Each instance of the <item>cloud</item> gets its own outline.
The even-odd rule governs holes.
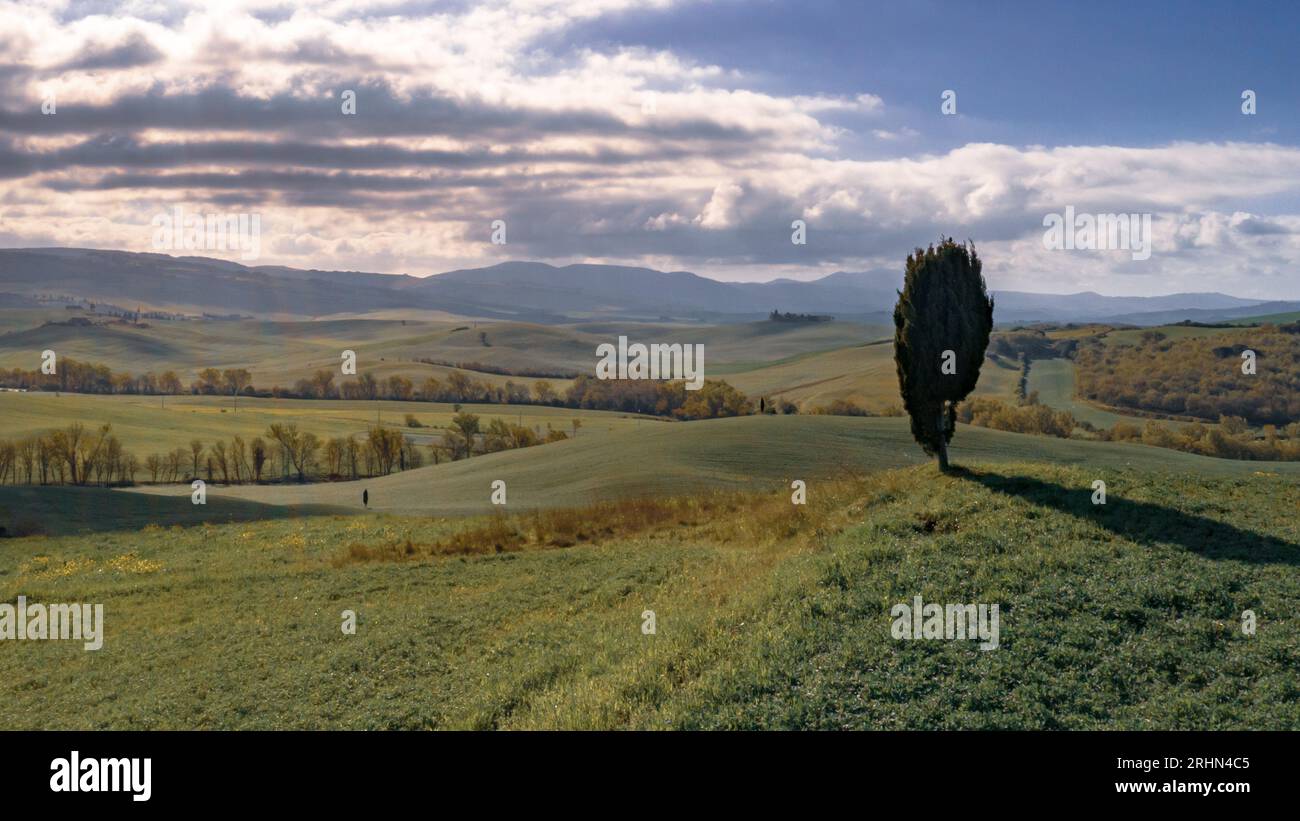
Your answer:
[[[91,44],[87,46],[74,58],[65,62],[57,68],[61,71],[91,71],[99,69],[125,69],[149,65],[163,59],[163,53],[151,44],[145,36],[137,32],[130,35],[123,41],[115,45]]]
[[[263,215],[264,250],[273,264],[425,273],[516,258],[649,264],[735,279],[897,266],[911,248],[947,234],[979,241],[994,285],[1032,290],[1234,290],[1299,295],[1300,217],[1268,204],[1294,202],[1300,186],[1300,148],[1263,142],[1174,143],[1139,148],[1113,145],[1031,146],[973,142],[947,151],[867,159],[853,152],[861,144],[903,153],[923,143],[922,134],[893,118],[893,103],[867,89],[844,95],[781,95],[728,66],[701,64],[669,51],[607,44],[552,50],[567,28],[644,5],[642,0],[489,0],[485,2],[345,2],[306,6],[280,2],[56,3],[44,6],[0,1],[0,222],[9,244],[47,242],[148,251],[150,215],[179,203],[190,209],[254,211]],[[1078,211],[1154,214],[1155,252],[1145,266],[1108,252],[1058,253],[1041,247],[1042,215],[1073,205]],[[492,246],[488,227],[495,218],[509,222],[509,246]],[[790,243],[791,220],[808,222],[808,244]],[[355,92],[356,114],[343,112],[343,91]],[[58,101],[53,116],[40,109],[47,96]]]

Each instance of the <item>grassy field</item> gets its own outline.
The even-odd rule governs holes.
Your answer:
[[[654,515],[632,505],[579,511],[564,521],[589,523],[586,532],[556,540],[559,524],[525,516],[495,524],[543,531],[534,545],[497,554],[490,541],[447,553],[436,546],[473,522],[366,514],[8,540],[0,556],[0,600],[103,603],[107,633],[102,650],[86,653],[77,641],[0,643],[0,727],[7,728],[1032,728],[1300,728],[1296,603],[1300,598],[1300,534],[1294,513],[1300,487],[1295,476],[1221,476],[1112,467],[1107,506],[1088,502],[1097,468],[1004,462],[945,477],[925,465],[809,486],[808,506],[794,507],[785,488],[755,495],[697,496]],[[890,637],[890,607],[918,595],[928,602],[997,603],[1001,609],[1000,648],[983,652],[971,641],[899,641]],[[1245,637],[1239,627],[1245,608],[1258,614],[1258,633]],[[344,609],[358,614],[356,635],[340,631]],[[641,632],[647,609],[655,613],[656,633]]]
[[[64,535],[112,530],[137,531],[149,526],[162,525],[184,527],[243,521],[252,522],[317,514],[351,513],[351,511],[326,505],[276,505],[253,499],[210,499],[203,506],[191,504],[186,496],[183,506],[173,496],[141,493],[119,493],[95,487],[82,487],[8,485],[0,487],[0,526],[8,536],[34,533]]]
[[[704,345],[706,377],[725,379],[750,396],[787,399],[808,410],[844,398],[876,413],[900,406],[888,327],[846,322],[810,323],[753,322],[716,325],[699,325],[596,322],[561,326],[510,323],[337,319],[302,322],[236,321],[155,321],[146,329],[123,324],[89,327],[39,325],[51,312],[0,310],[0,367],[35,368],[42,350],[131,372],[175,370],[188,387],[200,367],[246,367],[258,388],[288,387],[319,369],[338,370],[341,350],[355,350],[360,368],[382,380],[397,374],[411,378],[417,386],[430,376],[444,382],[454,370],[499,387],[509,380],[530,386],[539,380],[429,364],[426,360],[546,373],[593,373],[597,346],[625,334],[631,341],[696,343]],[[1011,400],[1020,374],[1011,362],[986,360],[977,393]],[[545,380],[562,393],[571,380],[554,376]]]
[[[891,408],[901,408],[892,342],[886,341],[803,355],[757,367],[722,368],[712,372],[749,395],[788,400],[800,405],[806,411],[841,399],[851,401],[877,414]],[[1012,401],[1020,371],[1012,363],[985,359],[975,395],[996,397]]]
[[[111,370],[133,372],[174,370],[187,387],[201,368],[248,368],[256,388],[286,387],[322,368],[339,373],[342,350],[355,351],[359,369],[384,378],[398,373],[420,381],[430,376],[443,380],[456,368],[426,364],[415,360],[492,362],[513,367],[553,368],[558,339],[548,338],[549,345],[502,349],[493,355],[479,340],[480,327],[471,322],[410,322],[401,320],[341,319],[299,322],[245,321],[181,321],[149,320],[146,327],[112,324],[87,327],[36,324],[23,327],[12,315],[6,325],[10,330],[0,336],[0,367],[34,368],[42,350],[52,349],[60,356],[107,365]],[[532,379],[474,372],[475,379],[500,385],[509,380],[531,384]],[[568,368],[564,353],[576,358],[578,348],[559,348],[561,361]],[[516,331],[508,334],[522,345],[528,344],[527,335]],[[543,326],[527,326],[546,336]],[[506,336],[510,328],[495,332]],[[588,352],[594,362],[594,345]]]
[[[206,443],[239,435],[246,439],[265,434],[270,423],[293,422],[321,437],[361,434],[381,420],[387,426],[403,426],[406,414],[412,414],[426,428],[402,428],[419,441],[441,433],[427,428],[445,428],[455,413],[452,404],[386,401],[239,399],[237,410],[231,397],[180,396],[163,398],[127,395],[94,395],[0,392],[0,437],[22,436],[80,421],[89,427],[109,423],[129,451],[140,457],[185,446],[195,437]],[[546,430],[548,424],[572,434],[571,422],[575,417],[583,421],[579,434],[633,428],[639,423],[636,415],[532,405],[466,404],[462,409],[479,415],[484,426],[493,417]]]
[[[359,371],[369,371],[382,378],[399,373],[419,382],[430,375],[443,381],[454,368],[420,362],[479,363],[501,369],[550,373],[593,373],[597,346],[625,334],[633,342],[676,342],[704,344],[706,374],[714,365],[762,363],[882,338],[890,329],[854,323],[786,323],[756,322],[706,326],[632,323],[596,323],[556,326],[522,323],[380,319],[328,319],[301,322],[148,320],[146,327],[115,323],[88,327],[42,324],[52,317],[68,319],[50,311],[0,310],[0,367],[36,368],[43,350],[133,373],[174,369],[187,386],[203,367],[250,369],[255,387],[290,386],[321,368],[338,372],[342,350],[356,351]],[[477,379],[499,385],[508,380],[532,385],[534,378],[470,372]],[[567,385],[567,380],[551,378],[557,389]]]
[[[1250,324],[1285,324],[1300,321],[1300,311],[1293,311],[1238,319],[1229,321],[1227,324],[1241,325]]]
[[[79,642],[0,641],[0,729],[55,728],[986,728],[1300,728],[1296,603],[1300,603],[1300,463],[1239,462],[1132,444],[1046,438],[960,425],[951,452],[959,471],[941,476],[912,440],[906,418],[754,416],[683,423],[567,408],[466,405],[466,410],[543,429],[583,421],[575,439],[352,482],[208,488],[207,505],[191,505],[187,485],[131,489],[0,486],[0,551],[0,601],[103,603],[106,622],[104,649],[86,653]],[[678,329],[660,325],[542,327],[499,322],[472,327],[392,319],[291,323],[180,323],[152,335],[120,326],[90,332],[72,356],[139,371],[172,357],[192,363],[204,332],[209,353],[285,381],[303,369],[334,366],[344,336],[381,375],[411,367],[415,357],[557,365],[592,360],[596,343],[621,333],[647,341],[702,341],[708,370],[749,393],[819,405],[843,397],[877,411],[899,404],[891,347],[869,326],[757,324]],[[404,430],[424,442],[451,420],[451,406],[425,403],[263,400],[193,397],[160,398],[0,393],[0,435],[11,437],[73,423],[109,424],[136,455],[264,432],[273,421],[292,421],[322,437],[361,433],[378,418],[397,425],[411,412],[427,427]],[[998,603],[1001,613],[1000,648],[985,652],[969,641],[896,641],[889,608],[919,595],[928,603]],[[1131,419],[1074,402],[1071,362],[1034,361],[1028,386],[1045,402],[1100,425]],[[979,393],[1011,401],[1019,368],[986,360]],[[0,365],[45,340],[0,316]],[[808,505],[791,504],[791,481],[807,482]],[[494,481],[506,481],[508,505],[490,503]],[[1106,505],[1090,503],[1095,479],[1107,482]],[[1258,614],[1256,635],[1240,631],[1244,609]],[[356,635],[341,632],[343,610],[357,613]],[[654,611],[656,632],[642,632],[646,611]]]
[[[490,499],[492,481],[506,481],[508,509],[550,508],[639,496],[668,496],[705,490],[785,489],[794,478],[808,481],[920,464],[927,459],[911,439],[907,419],[809,416],[747,417],[670,424],[647,422],[630,430],[588,433],[584,428],[574,440],[425,467],[377,479],[310,485],[209,487],[209,499],[237,499],[285,505],[319,504],[360,510],[362,488],[369,490],[371,508],[396,513],[443,515],[485,514],[494,509]],[[1097,479],[1126,468],[1231,478],[1263,473],[1300,477],[1300,463],[1239,462],[1138,445],[1055,439],[961,425],[954,439],[952,453],[957,462],[1037,461],[1088,467]],[[177,504],[189,507],[188,487],[161,486],[113,493],[180,494]]]

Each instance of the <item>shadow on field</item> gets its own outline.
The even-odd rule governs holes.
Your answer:
[[[1246,530],[1209,518],[1146,502],[1139,502],[1108,494],[1104,506],[1091,503],[1092,490],[1088,488],[1072,488],[1029,477],[958,469],[952,475],[982,484],[991,490],[1092,521],[1121,537],[1140,544],[1160,542],[1175,543],[1187,550],[1210,559],[1243,561],[1251,563],[1300,565],[1300,545],[1274,537]]]
[[[252,501],[209,498],[206,505],[193,505],[189,495],[158,495],[127,492],[91,487],[41,486],[0,486],[0,528],[5,536],[47,535],[58,536],[97,532],[138,530],[149,525],[186,527],[200,525],[288,518],[312,515],[352,514],[356,511],[323,505],[280,506]]]

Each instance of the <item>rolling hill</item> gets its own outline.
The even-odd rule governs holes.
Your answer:
[[[642,509],[633,504],[577,511],[581,537],[517,549],[428,554],[429,547],[474,523],[374,514],[208,523],[201,526],[9,539],[0,555],[0,598],[104,603],[103,648],[86,653],[79,642],[31,642],[0,655],[0,726],[12,729],[241,729],[635,728],[1014,729],[1294,729],[1300,726],[1294,603],[1300,596],[1300,536],[1294,517],[1295,476],[1218,476],[1112,467],[1110,501],[1102,508],[1088,502],[1095,467],[1000,462],[944,477],[928,465],[811,485],[807,507],[791,506],[787,491],[681,502],[657,519],[627,525]],[[996,653],[982,651],[976,641],[904,641],[891,635],[891,606],[917,596],[928,602],[990,603],[1001,607]],[[523,516],[480,522],[483,527],[546,529],[549,521]],[[1258,614],[1258,632],[1243,636],[1241,613]],[[118,503],[153,501],[137,494],[111,493]],[[339,630],[348,613],[356,618],[355,636]]]
[[[256,387],[288,386],[322,368],[337,371],[343,349],[357,352],[359,369],[383,378],[399,373],[419,382],[430,375],[443,381],[454,367],[437,363],[481,365],[511,373],[572,374],[594,372],[597,346],[627,334],[632,341],[704,344],[706,376],[724,373],[726,365],[752,366],[806,353],[825,351],[884,337],[891,331],[885,326],[845,322],[808,323],[752,322],[703,325],[606,321],[561,325],[508,322],[456,322],[392,319],[339,319],[308,321],[227,320],[147,320],[143,326],[95,318],[92,325],[68,324],[68,316],[83,316],[82,312],[0,310],[0,367],[32,369],[38,365],[41,352],[49,348],[63,356],[132,373],[175,369],[187,386],[200,368],[248,367]],[[510,379],[531,385],[535,378],[476,372],[473,378],[499,385]],[[563,377],[545,377],[559,388],[565,384]]]
[[[929,461],[911,439],[907,419],[806,416],[748,417],[669,424],[648,421],[619,430],[583,432],[576,439],[537,447],[491,454],[363,481],[305,485],[213,487],[208,498],[255,500],[277,505],[323,504],[332,507],[361,509],[361,489],[369,489],[371,509],[402,514],[455,515],[491,513],[491,482],[505,480],[509,510],[574,506],[594,501],[644,496],[678,495],[703,489],[780,489],[795,479],[809,481],[920,464]],[[1106,471],[1128,469],[1228,478],[1264,473],[1300,478],[1300,464],[1239,462],[1138,445],[1055,439],[961,426],[952,444],[953,461],[988,463],[1031,461],[1085,467],[1103,478]],[[119,492],[184,495],[177,503],[189,506],[187,487],[157,486]]]
[[[891,338],[880,341],[800,355],[754,367],[724,365],[710,371],[750,396],[794,402],[805,412],[828,405],[837,400],[845,400],[876,414],[902,409]],[[986,359],[981,368],[980,379],[974,395],[994,397],[1012,403],[1020,374],[1019,367],[1010,361]]]
[[[59,428],[78,422],[91,429],[109,423],[127,451],[142,459],[152,453],[164,453],[177,447],[187,448],[193,438],[208,444],[240,435],[247,441],[265,435],[270,424],[291,422],[321,438],[363,435],[377,422],[399,427],[404,434],[423,444],[442,433],[455,414],[454,406],[447,403],[351,400],[285,400],[241,397],[237,407],[230,397],[184,395],[168,398],[133,395],[94,395],[0,392],[0,415],[4,420],[0,437],[15,438]],[[582,420],[584,434],[635,426],[639,419],[634,414],[536,405],[467,404],[462,409],[480,416],[484,425],[495,417],[539,430],[543,436],[548,426],[568,431],[574,418]],[[406,416],[413,416],[423,427],[413,429],[405,426]],[[655,423],[670,424],[656,418]]]

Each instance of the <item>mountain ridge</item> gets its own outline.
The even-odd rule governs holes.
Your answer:
[[[463,268],[427,276],[248,265],[214,258],[80,248],[0,248],[0,291],[17,296],[60,294],[87,300],[139,302],[155,306],[183,306],[207,312],[311,316],[407,309],[437,310],[470,317],[552,323],[596,318],[713,320],[751,319],[774,310],[884,320],[891,313],[903,273],[889,270],[838,271],[808,282],[783,278],[765,282],[722,282],[687,271],[661,271],[647,267],[582,263],[559,266],[537,261],[513,260],[478,268]],[[1158,324],[1185,319],[1211,321],[1250,315],[1263,305],[1270,314],[1300,309],[1300,302],[1247,299],[1217,292],[1181,293],[1147,297],[1109,296],[1090,291],[1062,295],[995,289],[996,320],[1000,322],[1122,321],[1128,324]]]

